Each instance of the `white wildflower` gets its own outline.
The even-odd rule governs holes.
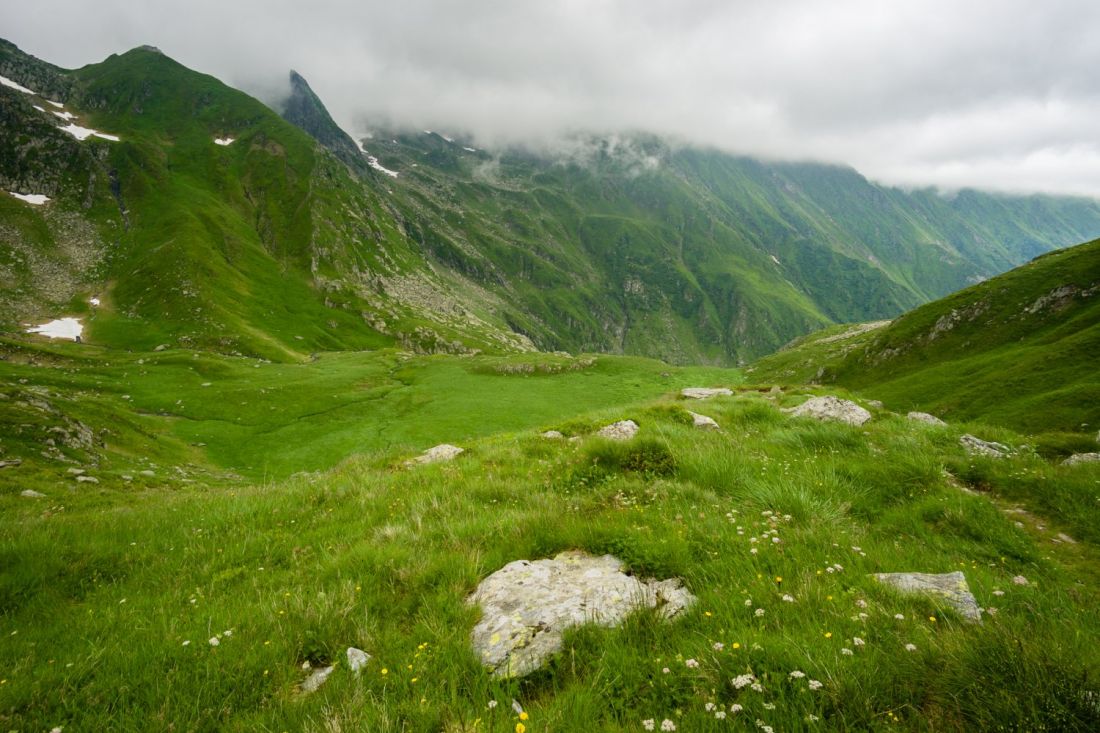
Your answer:
[[[214,636],[209,639],[208,642],[211,646],[217,646],[220,644],[220,640],[218,636]]]
[[[756,680],[753,674],[743,674],[732,679],[731,682],[736,689],[741,689],[751,684]]]
[[[655,719],[647,719],[642,721],[643,728],[647,731],[653,731],[655,728]]]
[[[911,643],[907,643],[904,647],[906,651],[912,652],[916,651],[917,647],[913,644]]]
[[[763,608],[759,608],[755,610],[754,615],[757,617],[762,617],[765,615],[765,611]]]
[[[685,666],[691,669],[699,668],[699,662],[693,658],[688,658],[690,659],[685,660]]]
[[[856,605],[861,608],[866,608],[868,605],[866,601],[862,599],[858,599],[856,602]]]
[[[717,719],[722,720],[726,719],[727,715],[728,714],[724,711],[719,711],[715,712],[714,717]]]
[[[741,712],[744,708],[739,704],[734,703],[730,707],[730,712],[735,713]]]
[[[660,730],[663,731],[676,731],[676,726],[674,722],[668,719],[662,720]]]
[[[997,596],[1001,596],[1006,595],[1004,591],[998,589],[993,591],[993,595]]]
[[[714,710],[716,706],[713,702],[707,702],[704,707],[707,712],[710,712]]]
[[[774,710],[775,708],[775,704],[773,703],[763,703],[763,707],[768,710]]]
[[[823,688],[823,684],[820,681],[812,679],[808,681],[808,686],[810,690],[818,690]]]
[[[797,679],[804,678],[805,674],[799,670],[795,670],[789,673],[789,677],[793,679]]]
[[[191,644],[190,640],[184,640],[181,645],[186,647],[187,646]]]
[[[854,653],[851,649],[847,648],[842,648],[841,651],[842,655],[848,656],[852,656]]]
[[[859,637],[855,637],[851,640],[854,646],[865,646],[865,641]]]
[[[721,642],[715,642],[712,646],[713,650],[719,652],[723,651],[725,645]]]
[[[753,603],[751,599],[746,599],[743,604],[747,607],[752,607]]]
[[[754,682],[754,683],[750,685],[750,689],[756,692],[763,692],[762,684],[758,682]]]
[[[904,620],[905,616],[899,613],[894,615],[895,620]]]
[[[1012,578],[1012,582],[1017,585],[1025,586],[1029,584],[1028,580],[1025,576],[1017,575]]]
[[[498,703],[496,700],[490,700],[487,704],[487,708],[489,709],[493,709],[497,707]]]
[[[781,600],[785,602],[793,603],[795,600],[793,596],[789,594],[784,594]]]

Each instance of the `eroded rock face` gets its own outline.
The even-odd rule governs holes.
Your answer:
[[[1008,447],[1002,444],[995,442],[982,440],[970,434],[965,434],[959,438],[959,442],[969,454],[997,458],[1003,458],[1011,451]]]
[[[981,611],[974,596],[970,591],[963,572],[957,571],[943,574],[909,573],[881,573],[873,575],[878,581],[891,586],[905,593],[924,595],[940,600],[960,614],[965,620],[981,623]]]
[[[1075,454],[1064,460],[1062,465],[1067,466],[1072,466],[1087,463],[1100,462],[1100,452],[1096,453],[1085,453]]]
[[[617,625],[634,610],[655,607],[664,618],[671,618],[692,605],[696,598],[676,579],[643,581],[623,573],[621,561],[610,555],[595,557],[579,551],[567,551],[553,558],[534,561],[516,560],[484,579],[467,601],[482,607],[483,616],[471,633],[471,641],[478,658],[499,677],[522,676],[540,667],[548,657],[561,649],[563,631],[588,622],[610,627]]]
[[[692,418],[694,427],[705,430],[720,430],[720,427],[716,421],[707,416],[688,411]]]
[[[425,451],[421,455],[407,461],[406,465],[426,464],[453,460],[455,457],[464,452],[464,449],[450,444],[440,444]]]
[[[612,440],[623,441],[632,439],[637,434],[639,427],[633,420],[623,420],[604,427],[597,432],[595,435]]]
[[[685,388],[681,390],[682,397],[693,399],[706,399],[717,396],[730,396],[734,393],[730,389],[724,388]]]
[[[860,426],[870,420],[872,416],[870,412],[853,402],[832,396],[811,397],[811,398],[797,407],[785,410],[789,414],[796,417],[806,417],[824,421],[837,421],[856,426]]]
[[[935,416],[928,413],[916,411],[912,411],[907,414],[907,418],[913,421],[925,423],[930,425],[941,426],[947,425],[944,421]]]

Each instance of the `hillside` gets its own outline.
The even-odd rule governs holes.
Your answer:
[[[1025,266],[911,311],[887,325],[867,330],[838,328],[802,340],[789,349],[761,361],[752,371],[753,378],[836,383],[878,398],[897,410],[922,409],[953,420],[981,419],[1030,432],[1049,430],[1094,432],[1100,425],[1100,377],[1096,355],[1100,353],[1100,244],[1099,240],[1036,258]]]

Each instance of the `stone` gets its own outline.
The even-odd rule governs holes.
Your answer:
[[[346,656],[349,669],[356,675],[367,665],[372,656],[360,649],[353,647],[348,647],[346,651]]]
[[[880,410],[884,408],[884,404],[879,400],[867,400],[866,403],[868,406],[874,409],[880,409]]]
[[[653,607],[664,619],[670,619],[691,606],[696,600],[679,579],[642,580],[624,573],[622,562],[610,554],[598,557],[578,551],[566,551],[551,559],[514,561],[485,578],[466,602],[481,606],[484,615],[471,632],[471,642],[476,654],[495,676],[505,678],[521,676],[536,670],[552,655],[561,649],[563,632],[569,628],[589,623],[615,627],[633,611]]]
[[[75,476],[75,480],[80,483],[87,483],[98,484],[100,479],[92,476],[82,475]]]
[[[77,476],[84,474],[85,470],[79,468],[71,467],[66,470],[67,474]]]
[[[30,489],[26,489],[20,492],[20,496],[28,498],[46,498],[46,494]]]
[[[997,458],[1003,458],[1009,453],[1010,449],[1006,446],[1000,443],[984,441],[970,434],[965,434],[959,438],[959,442],[969,454]]]
[[[10,467],[17,467],[21,465],[22,461],[21,459],[13,459],[9,460],[0,460],[0,469]]]
[[[720,427],[716,421],[707,416],[688,411],[692,418],[694,427],[706,430],[720,430]]]
[[[564,436],[560,431],[554,430],[548,430],[540,434],[542,438],[558,440],[563,438]]]
[[[299,689],[302,694],[309,694],[315,692],[323,685],[334,670],[334,666],[327,666],[315,670],[300,684]]]
[[[450,444],[439,444],[423,452],[421,455],[407,461],[405,465],[427,464],[441,462],[450,461],[465,451],[464,449]]]
[[[685,388],[681,390],[681,395],[686,398],[695,399],[706,399],[717,396],[730,396],[734,393],[729,388]]]
[[[891,586],[906,594],[917,594],[931,597],[942,601],[968,621],[981,623],[981,611],[974,596],[970,591],[964,574],[959,571],[949,573],[941,574],[911,573],[879,573],[873,575],[878,581]]]
[[[616,441],[624,441],[632,439],[637,434],[639,427],[633,420],[623,420],[604,427],[596,433],[597,436]]]
[[[916,411],[912,411],[907,414],[907,418],[910,420],[936,426],[943,426],[947,423],[935,416],[928,413]]]
[[[837,421],[856,426],[862,425],[872,418],[871,413],[853,402],[832,396],[812,397],[797,407],[788,409],[783,411],[795,417],[806,417],[824,421]]]
[[[769,389],[769,394],[774,395],[780,395],[782,392],[782,388],[778,385],[774,385]]]
[[[1062,465],[1069,467],[1086,463],[1100,462],[1100,452],[1096,452],[1094,453],[1082,453],[1072,455],[1063,461]]]

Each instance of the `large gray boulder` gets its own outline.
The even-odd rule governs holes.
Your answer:
[[[484,579],[466,602],[481,606],[484,615],[471,632],[472,646],[480,659],[498,677],[518,677],[537,669],[562,646],[562,634],[566,629],[588,623],[611,627],[617,625],[633,611],[643,608],[656,608],[663,618],[671,618],[692,605],[696,598],[676,579],[643,581],[623,573],[621,561],[610,555],[595,557],[579,551],[567,551],[551,559],[513,561]]]
[[[1073,466],[1086,463],[1100,462],[1100,453],[1095,452],[1093,453],[1082,453],[1072,455],[1063,461],[1063,466]]]
[[[448,461],[452,460],[460,454],[464,452],[464,449],[450,444],[440,444],[425,451],[419,456],[406,461],[406,465],[410,465],[427,464]]]
[[[713,418],[690,411],[687,412],[692,418],[694,427],[705,430],[720,430],[720,426],[718,424]]]
[[[833,396],[817,396],[809,399],[797,407],[788,409],[783,411],[795,417],[806,417],[824,421],[837,421],[856,426],[862,425],[871,419],[871,413],[856,403]]]
[[[907,418],[912,421],[920,422],[936,426],[943,426],[947,423],[935,416],[928,413],[916,411],[912,411],[907,414]]]
[[[996,458],[1002,458],[1009,454],[1010,449],[1003,444],[995,442],[982,440],[970,434],[965,434],[959,438],[959,442],[969,454],[974,455]]]
[[[970,591],[964,574],[959,571],[942,574],[910,573],[880,573],[873,575],[878,581],[891,586],[904,593],[928,596],[940,601],[957,612],[965,619],[972,622],[981,623],[981,611],[974,596]]]
[[[597,436],[612,440],[621,441],[631,440],[637,434],[639,427],[633,420],[623,420],[604,427],[596,433]]]
[[[685,388],[681,390],[682,397],[693,399],[706,399],[717,396],[730,396],[734,393],[728,388]]]

